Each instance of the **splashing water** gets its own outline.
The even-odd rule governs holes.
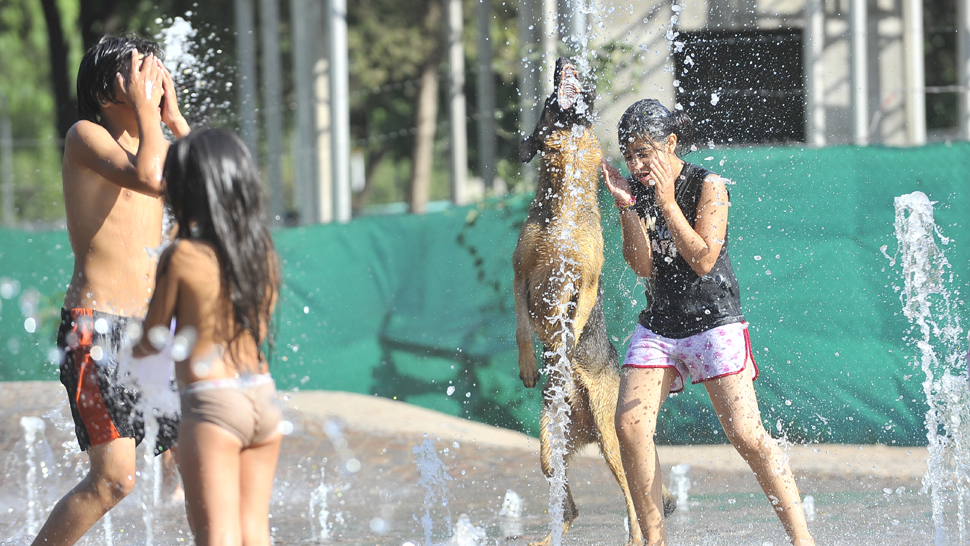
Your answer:
[[[341,459],[340,469],[345,474],[354,474],[361,470],[361,463],[349,446],[343,433],[340,423],[336,420],[330,419],[325,422],[324,427],[324,432],[328,438]]]
[[[37,417],[26,416],[21,418],[20,423],[25,431],[25,435],[27,471],[26,477],[27,491],[27,536],[35,536],[39,530],[39,524],[38,511],[39,507],[38,492],[39,488],[38,481],[38,469],[46,477],[49,471],[43,461],[39,461],[36,451],[36,445],[38,441],[38,436],[43,439],[46,426],[44,420]]]
[[[520,520],[523,509],[523,500],[514,490],[507,490],[504,497],[502,506],[499,512],[499,516],[503,518],[500,524],[502,535],[507,539],[517,538],[523,534],[523,526]]]
[[[447,482],[453,480],[435,451],[434,442],[430,439],[425,439],[422,444],[413,446],[412,451],[415,457],[415,461],[421,476],[418,483],[425,489],[425,513],[420,519],[425,536],[426,546],[432,546],[432,535],[434,525],[432,515],[433,509],[439,505],[445,510],[446,514],[447,535],[452,535],[452,528],[450,512],[448,505],[449,499],[447,487]]]
[[[514,490],[507,490],[504,497],[502,506],[499,512],[499,516],[513,518],[521,518],[523,507],[523,500]]]
[[[162,27],[154,38],[161,44],[166,66],[170,71],[176,88],[183,116],[194,126],[212,125],[214,121],[233,111],[231,99],[232,77],[231,71],[219,66],[223,51],[219,46],[219,38],[214,32],[201,37],[199,30],[193,27],[191,20],[193,13],[189,12],[169,20],[156,19],[155,23]]]
[[[914,327],[909,336],[921,352],[919,363],[926,377],[922,385],[928,408],[925,418],[929,451],[928,470],[923,482],[924,490],[931,493],[936,545],[965,544],[969,542],[967,523],[970,493],[970,403],[962,343],[964,334],[954,310],[951,295],[947,287],[952,281],[951,267],[936,241],[937,237],[943,245],[950,243],[934,222],[932,202],[920,191],[895,198],[895,233],[898,243],[897,255],[901,263],[904,285],[901,295],[904,314]],[[947,513],[956,504],[956,537],[952,537]],[[897,263],[894,255],[891,264]]]
[[[675,465],[671,468],[670,481],[670,491],[676,498],[678,514],[683,514],[689,511],[689,493],[691,486],[690,472],[691,468],[689,464],[685,463]]]
[[[140,477],[149,479],[147,486],[143,488],[142,499],[142,517],[146,531],[146,546],[152,546],[154,529],[155,510],[160,503],[161,474],[161,458],[155,456],[156,438],[159,428],[158,422],[149,411],[145,416],[145,436],[143,441],[145,470]]]
[[[806,495],[803,499],[802,504],[802,508],[807,522],[815,522],[816,514],[814,498],[812,495]]]
[[[327,496],[330,492],[330,488],[325,482],[325,471],[321,466],[320,479],[320,484],[311,494],[309,505],[309,518],[311,522],[312,534],[312,540],[317,541],[322,540],[326,540],[330,538],[330,528],[328,523],[329,513],[327,506]]]
[[[447,546],[478,546],[484,544],[487,534],[485,530],[474,525],[467,514],[462,513],[459,517],[455,525],[455,531]]]

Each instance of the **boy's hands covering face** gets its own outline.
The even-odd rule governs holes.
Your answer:
[[[145,111],[157,111],[163,95],[163,84],[162,75],[156,58],[151,55],[143,55],[135,49],[131,54],[130,67],[127,79],[120,73],[116,76],[121,88],[127,96],[129,103],[136,112]]]
[[[156,58],[155,60],[161,75],[161,82],[163,95],[161,101],[161,121],[167,126],[177,135],[181,132],[181,128],[184,123],[184,119],[179,109],[176,89],[172,75],[167,68],[165,68],[161,60]]]

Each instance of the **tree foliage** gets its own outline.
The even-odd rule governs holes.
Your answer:
[[[235,43],[231,3],[184,0],[17,0],[0,3],[0,43],[5,53],[0,60],[0,90],[8,97],[16,144],[17,210],[22,219],[58,220],[64,213],[60,198],[60,138],[76,119],[75,90],[76,69],[84,51],[106,34],[133,32],[154,37],[177,16],[186,17],[199,32],[195,42],[204,42],[202,50],[215,52],[206,60],[218,69],[206,76],[217,83],[192,81],[179,93],[188,119],[206,107],[205,123],[234,127],[236,118],[232,85],[235,60]],[[433,2],[440,8],[442,0],[361,0],[348,3],[352,139],[355,150],[366,155],[367,188],[354,198],[356,207],[407,200],[415,139],[418,81],[423,66],[443,41],[443,22],[429,29],[426,17]],[[515,82],[519,68],[515,2],[493,2],[492,24],[493,61],[489,77],[496,78],[497,106],[495,113],[479,113],[476,106],[477,50],[477,0],[463,0],[470,170],[477,172],[476,121],[483,115],[493,115],[498,122],[499,142],[498,176],[514,183],[517,176],[518,98]],[[449,198],[447,167],[447,109],[437,108],[430,200]],[[280,43],[286,123],[291,128],[295,122],[289,2],[280,0]],[[446,67],[441,60],[436,70],[439,80],[444,78]],[[438,104],[444,105],[445,85],[440,85]]]

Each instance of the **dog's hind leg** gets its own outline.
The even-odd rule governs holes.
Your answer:
[[[529,298],[528,289],[525,282],[517,274],[513,286],[516,317],[516,340],[518,348],[518,361],[520,372],[520,378],[526,388],[533,388],[538,381],[539,377],[533,342],[533,330],[529,310]]]

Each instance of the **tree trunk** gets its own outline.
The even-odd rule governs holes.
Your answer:
[[[390,148],[384,147],[370,153],[366,163],[367,167],[365,174],[364,186],[358,194],[354,196],[353,211],[355,218],[369,202],[373,187],[374,176],[383,158]]]
[[[430,0],[424,27],[432,37],[434,44],[422,69],[416,114],[417,130],[412,160],[412,174],[410,184],[410,212],[418,214],[426,213],[432,172],[433,154],[438,106],[438,70],[441,52],[440,34],[441,8],[440,0]]]
[[[77,106],[72,97],[67,69],[67,61],[69,54],[69,49],[63,30],[60,11],[56,0],[41,0],[42,7],[47,28],[48,45],[50,62],[50,79],[55,101],[56,127],[58,138],[63,139],[67,132],[77,119]],[[63,143],[59,145],[63,150]]]
[[[81,34],[83,47],[85,51],[99,42],[104,35],[117,32],[121,22],[120,12],[121,0],[84,0],[80,2],[79,18],[78,22]],[[42,0],[46,2],[54,0]]]

